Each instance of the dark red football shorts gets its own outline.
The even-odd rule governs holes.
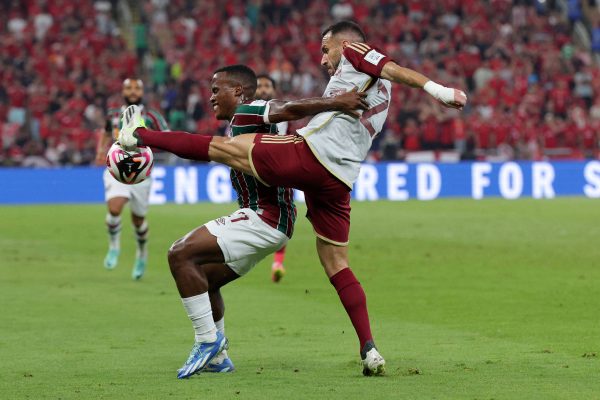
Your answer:
[[[307,208],[307,217],[311,222],[317,237],[336,245],[347,245],[349,237],[350,219],[350,188],[334,176],[319,162],[302,136],[298,135],[269,135],[259,134],[255,136],[254,144],[249,153],[249,159],[254,173],[261,182],[270,186],[280,186],[298,189],[304,191]]]

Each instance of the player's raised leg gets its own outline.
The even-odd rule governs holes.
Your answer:
[[[214,161],[231,167],[241,172],[254,175],[248,155],[254,144],[255,134],[246,134],[233,137],[218,137],[209,135],[191,134],[186,132],[172,131],[167,135],[163,133],[146,129],[140,108],[134,105],[129,107],[123,112],[121,128],[118,139],[123,148],[131,148],[142,145],[154,147],[168,151],[183,158],[200,161]]]
[[[361,356],[364,375],[383,375],[385,371],[385,361],[375,347],[370,326],[365,292],[348,265],[348,255],[347,246],[338,246],[317,237],[317,251],[321,262],[345,309],[351,320],[359,339]]]
[[[120,252],[120,236],[122,227],[121,220],[121,215],[124,205],[128,202],[128,197],[113,197],[108,199],[107,204],[108,210],[105,221],[106,223],[109,239],[109,247],[104,260],[104,264],[105,268],[110,270],[115,268],[118,263],[118,259]]]
[[[239,277],[236,273],[223,264],[224,256],[217,242],[217,238],[210,233],[204,225],[188,234],[174,243],[169,251],[168,258],[170,268],[180,294],[185,309],[192,323],[195,334],[195,343],[186,362],[178,371],[178,379],[187,378],[202,369],[214,358],[227,347],[227,340],[223,334],[217,330],[213,315],[209,292],[218,290],[221,286]]]

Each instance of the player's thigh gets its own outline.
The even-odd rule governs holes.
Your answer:
[[[317,236],[316,243],[317,251],[321,263],[324,268],[327,275],[330,278],[342,270],[349,267],[348,258],[348,246],[339,246],[326,241],[318,237]]]
[[[204,225],[193,230],[173,243],[169,250],[168,257],[171,268],[176,268],[182,263],[186,263],[191,262],[198,265],[217,263],[223,263],[224,259],[222,251],[218,244],[217,239]]]
[[[124,207],[129,200],[127,197],[113,197],[107,200],[107,208],[110,214],[113,215],[119,215],[121,214]]]
[[[268,255],[275,252],[287,243],[288,236],[267,224],[251,209],[240,209],[233,214],[211,221],[204,226],[215,236],[224,256],[224,261],[233,271],[242,276],[249,272],[254,266]]]
[[[336,246],[346,246],[349,240],[350,222],[350,191],[343,183],[339,182],[324,188],[320,191],[312,191],[305,192],[305,199],[307,207],[307,217],[310,221],[317,237]]]
[[[130,186],[119,182],[111,176],[107,169],[103,174],[103,182],[105,194],[105,200],[108,206],[109,212],[114,215],[120,215],[124,206],[131,197],[131,190]]]
[[[320,181],[326,176],[327,172],[314,156],[312,152],[302,137],[298,135],[256,135],[254,146],[251,148],[250,162],[253,173],[262,183],[272,186],[292,187],[301,190],[309,190],[318,187]]]
[[[209,146],[209,158],[213,161],[223,164],[242,172],[252,175],[252,171],[249,160],[249,153],[253,145],[255,134],[244,134],[233,137],[214,137]]]
[[[140,183],[131,186],[130,191],[131,192],[130,205],[132,216],[138,217],[142,222],[148,211],[149,204],[150,192],[152,184],[152,178],[148,178],[150,179],[145,180]],[[136,222],[134,218],[134,223]]]

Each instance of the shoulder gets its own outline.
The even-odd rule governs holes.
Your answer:
[[[233,118],[231,124],[233,128],[242,127],[249,129],[253,127],[261,132],[264,131],[269,132],[272,130],[270,125],[268,123],[268,119],[266,116],[268,113],[268,102],[263,100],[257,100],[246,104],[242,104],[237,107]]]
[[[158,110],[151,108],[147,108],[146,111],[147,114],[159,118],[163,118],[162,114]]]
[[[260,115],[262,116],[266,109],[268,104],[265,100],[256,100],[250,103],[238,105],[236,109],[235,114],[243,114]]]
[[[144,111],[147,123],[149,123],[153,129],[163,131],[169,130],[166,121],[163,116],[160,112],[154,109],[146,107]]]
[[[347,46],[343,51],[344,56],[357,71],[365,73],[369,75],[379,77],[381,70],[386,63],[392,59],[386,55],[380,50],[367,44],[358,42],[353,42]]]

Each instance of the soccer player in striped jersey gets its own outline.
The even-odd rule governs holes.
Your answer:
[[[276,89],[276,82],[272,77],[266,74],[261,74],[257,76],[257,85],[256,98],[269,102],[275,97]],[[273,282],[279,282],[286,272],[283,264],[285,257],[286,245],[274,253],[274,260],[271,267],[271,278]],[[277,135],[283,135],[287,134],[288,125],[288,121],[283,121],[276,124],[277,128]]]
[[[148,234],[148,224],[145,217],[147,213],[152,180],[148,179],[137,185],[128,185],[118,182],[105,169],[103,177],[105,192],[105,198],[108,210],[105,221],[108,229],[109,241],[109,248],[104,260],[105,269],[112,270],[117,266],[120,249],[121,215],[126,202],[130,202],[131,216],[137,245],[136,256],[132,272],[132,278],[137,281],[142,277],[146,269],[148,254],[147,244]],[[162,115],[158,111],[142,106],[143,94],[143,82],[139,79],[128,78],[124,80],[122,87],[122,93],[125,105],[118,108],[112,108],[107,111],[105,128],[100,137],[97,149],[97,164],[106,165],[106,152],[117,136],[120,128],[120,115],[126,107],[132,105],[140,105],[146,124],[157,130],[164,131],[169,130]]]
[[[239,210],[209,222],[192,231],[174,243],[169,251],[168,261],[185,309],[194,327],[195,343],[186,362],[178,371],[178,378],[186,378],[198,372],[228,372],[233,370],[233,364],[226,353],[227,341],[224,335],[224,302],[220,292],[221,287],[247,273],[263,258],[284,246],[292,235],[296,214],[292,190],[281,186],[264,185],[252,175],[232,169],[230,174],[232,184],[237,194]],[[233,65],[216,70],[211,83],[212,95],[210,99],[216,119],[231,121],[227,140],[253,133],[277,134],[275,123],[286,120],[297,119],[325,111],[334,110],[356,115],[356,109],[363,109],[367,106],[361,95],[355,91],[331,98],[320,98],[289,102],[254,100],[257,83],[256,75],[250,68],[240,65]],[[187,149],[191,152],[197,151],[193,145]],[[138,118],[142,118],[137,109]]]
[[[125,148],[141,144],[154,146],[186,158],[219,162],[253,176],[265,185],[282,185],[304,191],[308,211],[307,215],[315,231],[317,252],[326,274],[336,291],[357,333],[364,375],[382,375],[385,370],[385,361],[376,348],[370,326],[365,293],[349,266],[348,245],[350,222],[350,191],[359,174],[361,163],[366,158],[374,137],[381,131],[386,118],[390,102],[391,82],[422,89],[446,107],[461,109],[466,105],[467,97],[461,90],[443,86],[414,70],[402,67],[381,51],[365,43],[365,34],[355,22],[342,21],[327,28],[322,35],[322,66],[326,68],[331,77],[323,96],[327,98],[356,90],[367,95],[368,110],[362,112],[358,119],[333,111],[324,112],[316,115],[294,135],[280,136],[261,134],[242,135],[226,140],[214,136],[178,133],[167,142],[160,134],[146,129],[137,122],[138,117],[127,118],[119,136],[119,141]],[[132,105],[132,113],[140,112]],[[271,117],[265,113],[265,122]]]

